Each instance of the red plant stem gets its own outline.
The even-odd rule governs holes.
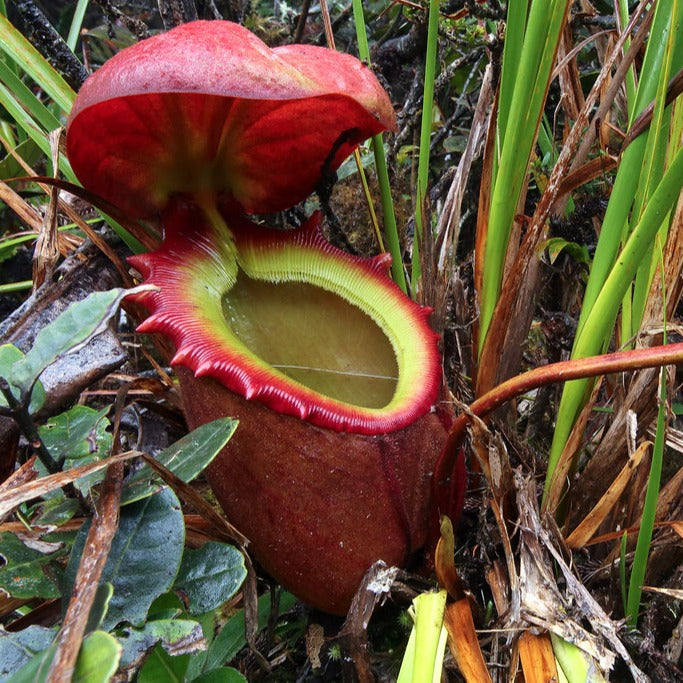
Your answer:
[[[447,495],[450,485],[449,480],[471,415],[483,418],[508,401],[528,391],[545,385],[577,379],[583,379],[612,373],[638,370],[683,362],[683,342],[612,353],[555,363],[540,367],[514,377],[497,386],[473,402],[467,411],[458,416],[450,429],[446,444],[436,466],[434,476],[435,496],[440,509],[449,510]]]

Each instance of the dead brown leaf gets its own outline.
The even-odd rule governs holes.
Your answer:
[[[519,638],[519,654],[526,683],[547,683],[559,680],[551,640],[547,633],[537,635],[525,630]]]
[[[468,598],[463,598],[448,605],[444,613],[444,624],[447,630],[449,647],[463,676],[468,683],[484,683],[491,680],[482,654],[473,620],[470,604]]]

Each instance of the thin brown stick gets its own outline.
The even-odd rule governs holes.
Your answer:
[[[123,463],[117,462],[109,467],[102,487],[100,499],[87,538],[77,573],[72,594],[62,628],[57,638],[57,649],[47,677],[48,683],[69,683],[72,679],[90,611],[94,601],[102,573],[106,564],[113,539],[118,525],[123,474]]]
[[[437,490],[437,500],[443,497],[443,490],[448,488],[450,475],[464,436],[467,426],[474,417],[483,418],[508,401],[529,391],[551,384],[621,372],[626,372],[675,364],[683,362],[683,342],[654,347],[618,352],[549,364],[516,376],[502,383],[476,400],[462,413],[456,419],[451,428],[444,448],[435,469],[434,484]]]

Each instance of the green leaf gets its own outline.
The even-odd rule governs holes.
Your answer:
[[[147,622],[141,629],[125,628],[119,636],[119,640],[123,646],[123,653],[121,659],[121,665],[126,668],[130,667],[143,657],[146,652],[160,643],[164,649],[172,653],[186,653],[190,650],[196,650],[205,642],[200,624],[195,621],[184,619],[164,619]]]
[[[112,436],[107,430],[111,424],[106,416],[110,408],[98,411],[88,407],[77,405],[68,411],[50,419],[47,423],[39,428],[39,434],[56,462],[64,462],[63,469],[68,469],[100,460],[108,456],[111,450]],[[102,470],[77,480],[73,484],[86,496],[89,489],[104,478],[106,472]]]
[[[210,671],[219,667],[232,660],[246,644],[244,611],[242,610],[229,620],[218,634],[209,648],[209,652],[204,669]],[[267,592],[258,599],[258,631],[262,630],[268,622],[271,611],[271,595]],[[291,610],[297,600],[291,593],[281,592],[279,602],[279,615]]]
[[[113,586],[110,582],[100,583],[97,589],[95,597],[87,620],[85,632],[87,634],[97,631],[101,626],[108,611],[114,590]]]
[[[44,572],[44,566],[63,553],[63,550],[46,554],[26,546],[12,533],[3,531],[0,535],[0,555],[5,559],[6,563],[0,570],[0,586],[11,596],[24,599],[39,598],[56,598],[61,595],[55,581]]]
[[[38,626],[31,626],[19,632],[6,632],[0,626],[0,683],[8,682],[14,680],[14,674],[37,654],[49,647],[57,632],[56,628],[50,629]]]
[[[74,498],[66,498],[60,490],[59,495],[47,497],[40,503],[38,516],[32,519],[32,524],[45,527],[50,526],[55,526],[59,527],[74,517],[75,514],[79,511],[80,505],[79,501]]]
[[[216,542],[209,542],[197,550],[186,549],[174,588],[183,592],[188,597],[190,614],[196,615],[211,611],[230,599],[241,586],[247,574],[242,553],[232,546]]]
[[[184,655],[173,657],[167,654],[161,646],[157,645],[148,658],[138,675],[137,679],[138,683],[158,683],[162,681],[165,683],[185,683],[185,674],[189,665],[190,655]]]
[[[50,646],[35,655],[12,676],[11,683],[44,683],[47,679],[48,671],[56,650],[56,644],[54,641]]]
[[[128,295],[131,290],[115,289],[104,292],[94,292],[82,300],[72,304],[51,323],[45,327],[37,334],[33,346],[23,359],[12,366],[11,383],[24,392],[28,391],[42,372],[62,355],[70,351],[75,351],[97,334],[103,330],[108,321],[116,312],[121,299]]]
[[[111,680],[118,667],[121,651],[121,646],[114,637],[101,631],[96,631],[87,636],[83,641],[78,657],[71,683],[106,683]],[[11,683],[42,683],[48,681],[48,672],[56,650],[56,643],[53,642],[49,647],[36,655],[12,675]]]
[[[246,677],[237,670],[231,667],[223,667],[204,673],[196,678],[192,679],[192,683],[246,683],[247,681]]]
[[[148,612],[147,619],[149,621],[163,620],[176,618],[182,615],[186,616],[185,606],[180,597],[175,592],[169,591],[156,598],[152,604]]]
[[[185,482],[190,482],[208,465],[231,438],[237,426],[237,421],[230,418],[221,418],[199,427],[156,456],[156,460]],[[125,481],[122,496],[122,506],[137,501],[154,494],[164,485],[149,465],[145,464]]]
[[[95,410],[86,406],[76,405],[71,409],[55,417],[50,418],[46,424],[39,429],[40,436],[52,455],[56,460],[68,459],[75,460],[85,458],[94,454],[108,453],[112,443],[111,435],[106,431],[110,424],[106,417],[109,411],[108,407],[100,411]],[[82,461],[77,464],[86,464],[87,461]]]
[[[102,629],[108,631],[118,623],[126,621],[138,626],[143,624],[152,602],[171,587],[179,569],[184,543],[184,523],[179,501],[171,489],[165,489],[157,494],[122,509],[120,521],[101,580],[111,582],[115,588],[108,612],[102,624]],[[89,522],[83,525],[76,538],[67,570],[67,585],[73,585],[81,555],[90,526]]]
[[[548,254],[551,264],[554,264],[558,257],[563,251],[569,255],[575,262],[579,263],[588,264],[590,260],[587,247],[575,242],[568,241],[560,237],[554,237],[549,239],[544,243],[543,247],[548,250]]]
[[[113,636],[102,631],[95,631],[86,637],[82,643],[73,677],[71,683],[106,683],[111,680],[117,669],[122,650],[122,647]]]
[[[8,381],[12,395],[19,401],[21,398],[21,388],[15,384],[12,379],[12,374],[14,365],[25,358],[25,354],[15,346],[11,344],[5,344],[0,347],[0,377],[4,378]],[[34,386],[31,398],[29,409],[32,413],[38,411],[43,405],[45,398],[45,392],[41,383],[37,382]],[[4,407],[8,407],[7,401],[2,393],[0,393],[0,406]]]

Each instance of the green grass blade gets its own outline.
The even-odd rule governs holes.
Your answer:
[[[498,102],[498,120],[496,140],[495,170],[500,156],[507,127],[509,123],[510,113],[515,95],[515,85],[521,60],[529,5],[529,0],[509,0],[507,10],[505,35]],[[496,172],[492,177],[495,183]]]
[[[15,121],[41,149],[50,158],[50,146],[47,133],[38,125],[18,102],[14,98],[11,93],[5,86],[0,83],[0,102]],[[59,166],[61,170],[69,180],[74,181],[75,176],[66,156],[60,156]]]
[[[670,136],[672,107],[666,107],[666,95],[670,77],[677,59],[680,65],[683,60],[683,54],[679,53],[683,47],[683,41],[677,40],[674,32],[677,28],[673,26],[669,32],[658,81],[652,121],[648,132],[644,163],[634,205],[634,215],[639,217],[644,204],[659,181],[665,167]],[[650,287],[657,263],[651,250],[637,271],[633,299],[633,318],[629,336],[634,337],[639,331]],[[660,236],[662,244],[666,239],[666,229]],[[675,55],[677,48],[679,55]]]
[[[0,49],[4,52],[43,89],[65,114],[70,112],[75,97],[75,93],[61,76],[9,21],[4,15],[0,14],[0,34],[4,38],[0,42]]]
[[[624,300],[640,267],[642,279],[636,294],[635,309],[631,300],[626,301],[624,339],[638,330],[644,306],[646,284],[651,278],[652,247],[658,234],[663,244],[669,224],[666,217],[681,190],[683,175],[680,150],[670,150],[671,164],[661,177],[645,159],[646,155],[660,155],[666,140],[653,125],[669,128],[661,115],[646,132],[635,139],[623,153],[598,241],[585,293],[571,358],[580,358],[601,353],[605,350],[613,332],[620,306]],[[660,93],[659,112],[664,113],[662,84],[668,82],[668,71],[676,72],[681,68],[680,3],[676,0],[662,0],[656,7],[650,35],[658,38],[649,41],[640,78],[632,119]],[[558,462],[574,423],[590,392],[592,380],[566,383],[560,402],[549,460],[545,488],[546,496]],[[629,235],[630,223],[636,226]],[[648,142],[657,139],[657,145]],[[645,186],[650,188],[646,197]]]
[[[626,611],[627,620],[632,626],[636,627],[645,574],[650,550],[660,486],[661,478],[666,427],[666,369],[662,368],[660,375],[660,381],[659,404],[656,433],[645,499],[629,583]]]
[[[60,121],[54,115],[33,93],[27,85],[19,78],[14,70],[4,61],[0,59],[0,80],[7,88],[17,102],[23,106],[44,131],[50,131],[56,129],[61,125]]]
[[[402,252],[398,233],[392,196],[383,142],[382,135],[372,136],[372,143],[383,214],[384,231],[387,241],[388,250],[392,257],[391,273],[394,280],[403,291],[407,293],[407,288],[402,259]],[[353,0],[353,11],[360,58],[367,62],[371,61],[362,4],[362,0]]]
[[[675,204],[681,191],[681,180],[683,176],[683,148],[679,148],[647,205],[637,225],[628,239],[614,267],[610,272],[582,328],[577,335],[572,357],[583,358],[602,352],[615,324],[618,308],[642,260],[655,239],[660,227]],[[544,495],[548,492],[560,456],[573,425],[583,405],[592,385],[592,380],[576,380],[567,383],[562,395],[554,437],[549,459]]]
[[[626,559],[628,539],[628,535],[625,530],[621,537],[620,546],[620,556],[619,569],[620,587],[624,612],[626,612],[627,607],[627,582]]]
[[[628,70],[625,81],[629,122],[632,119],[635,102],[636,84],[635,71],[632,64]],[[627,0],[618,0],[618,7],[619,17],[622,29],[628,25],[630,18]],[[631,41],[627,39],[624,44],[624,54],[628,51]]]
[[[611,195],[615,200],[609,202],[596,248],[593,264],[585,292],[577,330],[577,335],[583,326],[585,319],[592,308],[614,263],[622,238],[627,231],[628,219],[640,180],[647,144],[647,136],[643,134],[633,141],[623,153]],[[643,66],[641,73],[631,122],[655,98],[667,42],[658,38],[669,35],[669,26],[673,19],[672,4],[676,0],[663,0],[657,4],[650,35],[657,36],[656,40],[649,41]]]
[[[82,26],[83,21],[87,8],[89,4],[89,0],[79,0],[75,10],[66,43],[71,50],[75,52],[75,50]]]
[[[423,231],[430,228],[425,223],[425,215],[429,168],[431,135],[433,120],[434,81],[436,72],[439,6],[439,0],[430,0],[429,7],[428,33],[425,63],[423,102],[417,179],[415,221],[415,232],[413,244],[411,270],[411,291],[415,294],[421,274],[420,251]]]
[[[569,4],[566,0],[534,0],[531,5],[521,53],[510,100],[509,114],[505,118],[499,117],[499,126],[503,125],[505,133],[501,148],[499,165],[492,193],[488,230],[485,249],[480,308],[480,325],[478,348],[481,352],[499,295],[510,234],[528,170],[529,163],[536,139],[561,30]],[[507,126],[506,121],[515,124]]]

